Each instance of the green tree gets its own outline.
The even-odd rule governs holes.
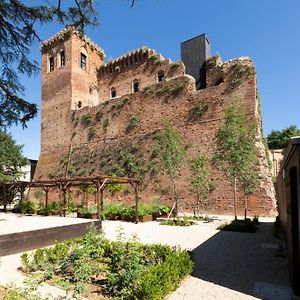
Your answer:
[[[207,200],[209,196],[212,192],[214,188],[214,185],[211,179],[209,174],[208,165],[209,161],[207,155],[199,152],[197,155],[189,160],[189,165],[191,173],[190,182],[191,186],[190,191],[195,195],[196,199],[196,206],[198,215],[200,215],[200,209],[201,203]]]
[[[16,180],[21,174],[21,167],[27,164],[27,160],[22,154],[22,146],[16,144],[16,142],[12,139],[11,135],[4,132],[4,131],[0,130],[0,182],[6,182]]]
[[[0,129],[0,182],[6,182],[13,181],[19,178],[22,173],[21,171],[21,167],[27,164],[27,160],[22,154],[22,146],[17,145],[10,135],[6,133]],[[0,200],[2,201],[4,197],[9,201],[13,200],[15,193],[11,191],[6,191],[6,196],[4,194],[4,190],[0,188]],[[6,203],[4,208],[6,211]]]
[[[298,136],[300,136],[300,130],[294,125],[293,125],[281,130],[272,130],[270,134],[267,137],[267,142],[269,149],[286,149],[290,141],[291,137]]]
[[[243,111],[243,108],[235,98],[226,108],[224,121],[216,136],[217,147],[213,159],[217,167],[223,170],[229,180],[233,184],[234,194],[234,210],[235,220],[237,217],[237,183],[241,187],[246,195],[255,191],[257,186],[258,178],[258,162],[255,143],[256,132],[255,131],[255,127],[249,124]],[[247,203],[245,199],[245,212]]]
[[[175,205],[176,213],[178,212],[178,197],[177,184],[176,180],[183,165],[185,160],[186,153],[181,141],[180,137],[176,131],[169,122],[165,122],[165,126],[159,133],[157,137],[157,142],[158,156],[161,162],[163,169],[164,173],[168,176],[172,183],[173,197]]]
[[[27,5],[28,1],[10,0],[0,0],[0,66],[1,70],[0,81],[0,128],[6,127],[15,124],[20,124],[24,127],[28,121],[36,116],[37,112],[37,106],[24,98],[24,88],[19,79],[19,74],[23,74],[30,76],[36,74],[39,70],[37,62],[29,59],[30,47],[36,42],[41,42],[37,28],[38,24],[45,24],[55,20],[64,25],[72,25],[83,32],[86,25],[97,25],[98,23],[93,0],[76,0],[68,1],[54,0],[50,1],[44,0],[33,1],[34,5]],[[131,5],[135,4],[132,0]]]

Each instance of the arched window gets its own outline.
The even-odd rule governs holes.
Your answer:
[[[115,98],[117,95],[116,90],[113,86],[113,88],[111,88],[111,98]]]
[[[78,101],[77,107],[80,108],[82,107],[82,102],[80,101]]]
[[[165,75],[163,70],[160,70],[157,75],[158,82],[160,82],[164,80],[165,79]]]
[[[139,92],[139,83],[138,79],[135,79],[133,82],[133,87],[132,85],[133,93],[135,93]]]

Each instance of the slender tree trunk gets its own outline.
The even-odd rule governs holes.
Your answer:
[[[198,213],[197,217],[201,216],[200,215],[200,198],[198,194],[197,196],[197,215]]]
[[[237,201],[236,197],[237,191],[237,180],[235,176],[234,181],[234,210],[235,220],[237,220]]]
[[[244,210],[244,215],[245,221],[247,219],[247,215],[248,203],[248,197],[246,193],[245,195],[244,204],[244,208],[245,212]]]
[[[177,193],[176,184],[176,180],[174,179],[172,180],[173,184],[173,193],[175,202],[175,206],[176,218],[178,215],[178,200]]]

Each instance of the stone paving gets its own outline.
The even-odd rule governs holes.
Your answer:
[[[168,300],[219,299],[256,299],[287,300],[291,299],[290,290],[284,288],[289,285],[287,263],[287,258],[277,257],[275,253],[280,241],[272,237],[272,224],[270,219],[263,219],[259,231],[253,234],[228,232],[221,232],[215,229],[221,221],[215,221],[211,223],[203,223],[188,227],[162,226],[155,222],[135,224],[116,221],[103,221],[103,228],[106,236],[111,239],[116,239],[118,232],[122,226],[125,235],[129,238],[134,234],[144,243],[161,243],[192,250],[195,263],[193,274],[184,281],[178,289],[167,297]],[[0,274],[0,285],[4,285],[10,282],[19,283],[24,279],[17,270],[20,264],[18,255],[1,257]],[[57,289],[53,291],[52,287],[45,287],[44,293],[49,292],[53,295],[62,292]],[[259,292],[265,291],[264,295]],[[263,283],[268,284],[263,287]],[[279,286],[283,286],[282,291]]]

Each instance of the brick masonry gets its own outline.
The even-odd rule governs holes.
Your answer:
[[[249,214],[264,216],[275,215],[275,199],[273,185],[268,167],[261,134],[261,118],[257,93],[255,69],[250,58],[242,58],[222,63],[218,56],[210,58],[207,62],[207,88],[196,91],[194,78],[185,74],[185,68],[182,62],[173,63],[153,50],[146,48],[138,49],[106,64],[103,63],[103,50],[88,39],[72,29],[66,29],[42,44],[42,144],[40,157],[35,176],[36,180],[58,177],[64,177],[96,175],[133,175],[144,180],[141,193],[142,201],[149,202],[158,198],[164,203],[171,204],[170,183],[160,169],[158,160],[155,154],[155,135],[163,126],[163,121],[168,120],[173,124],[187,149],[188,157],[192,157],[198,150],[206,152],[211,159],[215,148],[215,136],[222,122],[226,105],[235,97],[241,102],[249,118],[257,124],[257,143],[260,165],[260,188],[249,200]],[[224,174],[210,166],[210,170],[216,186],[204,209],[210,213],[233,214],[233,191]],[[189,190],[189,170],[185,165],[178,179],[181,208],[192,212],[195,201]],[[49,56],[57,57],[63,48],[65,52],[66,64],[59,68],[59,60],[55,59],[56,64],[53,72],[49,72]],[[133,200],[133,194],[126,189],[114,196],[115,200],[128,202]],[[193,117],[192,111],[200,102],[207,106],[207,111],[199,118]],[[80,56],[82,52],[86,54],[88,67],[84,71],[80,66]],[[243,213],[242,192],[237,206],[239,213]],[[136,80],[139,84],[139,92],[133,92],[133,85]],[[158,82],[159,73],[164,75],[163,81]],[[58,199],[54,191],[51,196],[53,200]],[[113,88],[116,92],[116,97],[111,98]],[[80,202],[81,194],[74,193]]]

